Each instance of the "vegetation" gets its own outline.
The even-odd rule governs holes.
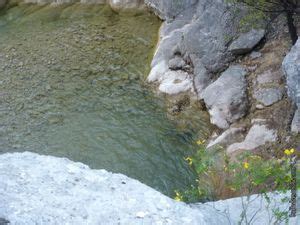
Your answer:
[[[295,15],[300,14],[300,0],[227,0],[230,2],[235,4],[239,3],[244,5],[250,9],[250,13],[248,18],[245,19],[247,19],[255,17],[259,17],[266,16],[276,17],[282,14],[285,14],[286,20],[288,26],[291,39],[294,45],[298,38],[297,31],[297,29],[295,23]]]
[[[296,159],[295,149],[285,149],[282,153],[283,156],[279,158],[271,157],[267,159],[257,154],[253,154],[248,152],[230,158],[222,148],[217,148],[206,150],[203,142],[198,140],[199,149],[194,155],[186,158],[189,165],[195,169],[198,175],[198,186],[182,192],[176,191],[175,200],[190,202],[224,199],[231,197],[244,196],[250,201],[250,196],[254,194],[261,194],[269,203],[270,201],[267,193],[275,190],[285,192],[291,189],[292,185],[296,183],[296,178],[291,175],[291,164],[294,170],[297,167],[294,163]],[[277,209],[272,209],[277,219],[281,221],[288,219],[289,210],[283,211]],[[290,202],[295,205],[295,200]],[[244,215],[243,220],[248,220]],[[297,188],[300,188],[299,183]],[[298,177],[300,174],[298,171]]]

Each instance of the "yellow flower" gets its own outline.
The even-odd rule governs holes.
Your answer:
[[[182,195],[177,191],[175,191],[176,196],[175,196],[174,200],[178,201],[182,201],[183,199]]]
[[[286,149],[284,150],[284,154],[286,154],[288,156],[294,153],[295,151],[293,148],[291,149]]]
[[[245,169],[248,169],[249,167],[249,163],[248,162],[244,162],[244,165],[243,165]]]
[[[192,158],[189,157],[185,158],[185,159],[191,167],[192,163]]]
[[[201,145],[205,143],[205,140],[199,140],[195,143],[197,143],[197,145]]]

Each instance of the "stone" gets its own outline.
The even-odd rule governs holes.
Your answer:
[[[165,93],[171,95],[178,94],[184,92],[186,92],[192,90],[193,86],[192,80],[188,73],[181,71],[169,71],[165,73],[163,77],[160,78],[159,83],[160,81],[159,90],[160,92]]]
[[[261,57],[262,55],[262,53],[256,51],[252,51],[254,52],[251,52],[250,57],[252,59],[256,59]]]
[[[243,54],[245,54],[251,51],[262,39],[265,35],[265,30],[263,29],[251,29],[249,32],[241,34],[237,39],[233,41],[231,45],[229,46],[229,50],[234,54],[238,55]]]
[[[220,224],[222,217],[218,216],[216,212],[206,211],[214,214],[207,214],[184,203],[175,201],[138,181],[127,177],[121,174],[115,174],[102,170],[93,170],[81,163],[76,163],[64,158],[58,158],[50,156],[44,156],[28,152],[23,153],[5,154],[0,155],[0,215],[10,221],[11,224],[119,224],[124,225],[133,224],[180,224],[193,225],[204,224],[202,225]],[[208,223],[211,221],[216,221],[213,223]]]
[[[282,64],[282,68],[286,77],[288,93],[289,96],[296,105],[300,106],[300,40],[298,37],[298,40],[284,59]]]
[[[173,19],[186,9],[190,8],[198,2],[198,0],[182,0],[178,1],[170,0],[162,0],[164,1],[158,0],[144,0],[146,6],[150,8],[153,12],[163,20],[171,20]]]
[[[295,113],[292,121],[291,127],[291,131],[295,133],[300,133],[300,109],[298,108]]]
[[[168,64],[169,68],[169,69],[174,70],[179,70],[184,68],[186,64],[182,57],[178,56],[175,56],[174,58],[170,60]]]
[[[247,90],[246,72],[244,68],[238,64],[234,66],[230,66],[226,71],[222,73],[220,77],[206,88],[203,93],[203,98],[206,105],[209,111],[211,118],[211,123],[217,126],[222,129],[227,129],[229,125],[246,115],[248,105]]]
[[[237,142],[243,138],[244,138],[245,128],[243,127],[234,127],[230,128],[225,131],[214,140],[210,141],[206,148],[208,148],[212,147],[216,145],[227,145],[225,146],[235,143],[233,142]]]
[[[85,4],[106,4],[107,1],[105,0],[80,0],[80,3]]]
[[[141,8],[145,5],[144,4],[143,0],[107,0],[108,4],[110,5],[112,9],[118,12],[121,11],[127,11],[136,10]]]
[[[283,98],[283,89],[279,88],[258,88],[258,89],[254,91],[254,95],[253,96],[257,101],[261,103],[265,106],[270,106],[279,101]]]
[[[264,145],[269,142],[275,142],[277,139],[277,131],[270,129],[265,125],[254,124],[250,129],[247,135],[246,134],[245,140],[239,143],[235,143],[231,145],[227,148],[227,153],[232,153],[238,150],[253,150],[258,147]]]
[[[276,71],[268,70],[263,73],[258,75],[256,79],[257,84],[260,85],[268,84],[273,83],[279,84],[282,83],[282,72],[280,71]]]

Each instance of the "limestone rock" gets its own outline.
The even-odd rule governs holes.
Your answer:
[[[197,209],[193,209],[184,203],[175,201],[169,198],[136,180],[132,179],[120,174],[115,174],[102,170],[92,170],[83,164],[79,163],[75,163],[66,159],[47,156],[43,156],[36,154],[27,152],[23,153],[6,154],[0,155],[0,215],[12,224],[109,224],[119,224],[123,225],[134,224],[188,224],[192,225],[205,224],[220,224],[221,221],[219,216],[214,214],[205,214],[210,211],[206,211],[202,212]],[[214,223],[207,222],[215,220]]]
[[[287,83],[288,94],[295,104],[300,105],[300,39],[298,39],[298,40],[291,50],[286,56],[283,61],[282,66],[284,72],[286,77]]]
[[[300,133],[300,109],[298,108],[295,113],[294,116],[293,121],[292,119],[291,131],[296,133]]]
[[[215,82],[211,84],[204,90],[203,94],[203,98],[211,116],[211,122],[217,126],[222,129],[228,128],[230,124],[234,122],[243,117],[246,113],[247,108],[248,104],[247,93],[246,88],[247,90],[246,71],[242,66],[236,65],[228,68]]]
[[[249,32],[242,34],[235,40],[232,43],[229,47],[229,50],[234,54],[244,54],[250,52],[261,40],[264,36],[265,34],[265,30],[261,29],[251,29]]]
[[[212,146],[219,145],[229,145],[235,142],[237,142],[243,138],[244,138],[245,128],[243,127],[232,127],[223,132],[223,133],[214,140],[208,143],[207,148],[214,147]]]
[[[168,65],[170,69],[174,70],[178,70],[183,69],[186,64],[182,57],[176,56],[174,58],[169,61]]]
[[[280,71],[276,71],[268,70],[263,73],[258,75],[256,79],[257,84],[260,85],[268,84],[273,83],[280,84],[282,81],[282,72]]]
[[[275,130],[269,129],[264,125],[254,124],[250,129],[244,141],[239,143],[235,143],[231,145],[227,148],[227,153],[232,153],[238,150],[252,150],[269,142],[275,142],[277,139],[277,133]]]
[[[183,0],[179,1],[169,0],[145,0],[145,4],[158,16],[162,19],[165,20],[169,20],[173,19],[179,14],[186,9],[189,8],[196,3],[197,3],[198,0]]]
[[[283,89],[275,88],[258,88],[258,89],[254,91],[254,97],[257,101],[261,103],[265,106],[270,106],[277,102],[281,100],[283,96]]]

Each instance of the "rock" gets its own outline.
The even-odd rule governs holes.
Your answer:
[[[217,126],[222,129],[227,129],[231,123],[232,123],[243,117],[246,113],[248,104],[247,93],[246,88],[247,90],[246,71],[242,66],[237,65],[229,67],[225,72],[224,71],[221,75],[215,82],[211,84],[204,90],[203,94],[203,98],[206,105],[209,111],[211,118],[211,122]]]
[[[300,76],[300,39],[298,39],[298,40],[291,50],[286,56],[283,61],[282,66],[284,73],[286,77],[287,83],[288,94],[294,103],[298,105],[298,109],[300,105]]]
[[[283,98],[283,89],[275,88],[258,88],[258,89],[254,91],[254,96],[253,96],[257,101],[261,103],[265,106],[270,106],[279,101]]]
[[[163,77],[161,77],[159,81],[160,83],[159,87],[159,91],[170,95],[177,94],[188,91],[192,90],[193,86],[192,80],[188,73],[181,71],[169,71],[165,73]]]
[[[186,64],[182,57],[178,56],[175,56],[174,58],[169,61],[168,65],[171,70],[179,70],[184,68]]]
[[[227,153],[232,153],[238,150],[252,150],[269,142],[275,142],[277,139],[277,133],[275,130],[269,129],[264,125],[254,124],[250,129],[244,141],[239,143],[235,143],[231,145],[227,148]]]
[[[255,51],[254,51],[250,54],[250,58],[252,59],[256,59],[261,57],[262,55],[262,53]]]
[[[108,2],[112,9],[118,12],[123,11],[130,11],[142,8],[144,5],[143,0],[108,0]]]
[[[227,146],[231,144],[239,141],[243,139],[244,138],[245,128],[243,127],[232,127],[223,132],[223,133],[214,140],[209,142],[209,143],[207,146],[207,148],[214,147],[212,146],[219,145],[225,145]]]
[[[196,225],[201,224],[206,225],[219,225],[224,217],[219,216],[216,211],[200,210],[191,207],[184,203],[175,201],[136,180],[127,177],[121,174],[115,174],[102,170],[93,170],[81,163],[76,163],[64,158],[59,158],[48,156],[43,156],[32,153],[27,152],[23,153],[5,154],[0,155],[0,215],[10,221],[11,224],[119,224],[123,225],[132,224],[175,224]],[[230,224],[223,221],[222,224]]]
[[[212,76],[206,69],[200,61],[199,59],[195,59],[197,60],[193,60],[194,70],[194,87],[196,92],[199,99],[203,99],[203,92],[208,85],[212,82]]]
[[[292,121],[291,127],[291,131],[296,133],[300,133],[300,109],[298,108],[295,113]]]
[[[80,3],[85,4],[106,4],[107,1],[105,0],[80,0]]]
[[[249,52],[261,41],[265,34],[265,30],[261,29],[251,29],[249,32],[242,34],[235,40],[232,43],[229,47],[229,49],[233,54],[237,54],[237,55],[241,54],[245,54]]]
[[[186,9],[190,8],[198,2],[198,0],[182,0],[178,1],[170,0],[162,0],[164,1],[158,0],[144,0],[147,7],[148,7],[158,16],[163,20],[171,20],[173,19]]]
[[[256,81],[258,85],[262,85],[266,84],[273,83],[279,84],[282,83],[282,72],[280,71],[276,71],[268,70],[263,73],[264,74],[259,74],[256,79]]]

